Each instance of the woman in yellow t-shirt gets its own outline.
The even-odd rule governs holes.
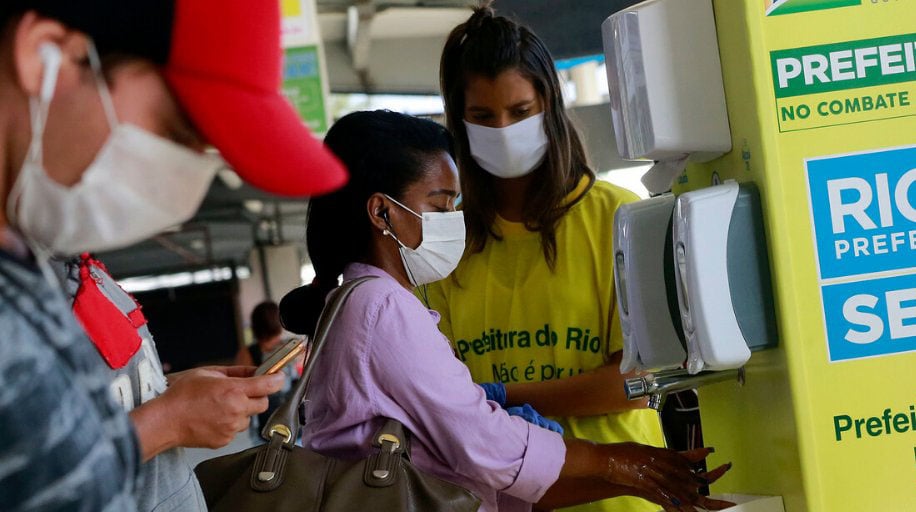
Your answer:
[[[439,326],[473,376],[502,406],[532,405],[538,412],[558,419],[569,435],[603,443],[632,441],[659,446],[663,443],[658,416],[640,401],[627,401],[624,392],[624,376],[619,371],[622,341],[615,300],[612,267],[612,232],[614,212],[622,204],[636,199],[632,193],[597,180],[588,165],[582,144],[565,111],[561,89],[551,56],[541,40],[527,28],[482,6],[463,24],[453,29],[444,49],[440,72],[449,128],[455,136],[467,231],[467,252],[453,276],[418,292],[443,316]],[[636,498],[619,498],[575,508],[584,511],[655,511],[658,507]]]

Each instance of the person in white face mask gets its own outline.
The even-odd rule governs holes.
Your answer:
[[[480,499],[480,512],[529,511],[535,502],[545,509],[623,494],[635,494],[667,502],[666,510],[686,511],[688,502],[718,507],[698,494],[690,462],[704,458],[706,449],[688,454],[634,444],[602,445],[569,438],[513,415],[485,397],[436,325],[440,317],[413,294],[414,288],[449,276],[463,253],[465,229],[461,212],[455,212],[458,180],[447,130],[433,122],[387,111],[351,113],[336,122],[324,141],[348,166],[352,181],[337,193],[311,200],[307,224],[307,247],[317,275],[315,283],[291,292],[280,302],[280,315],[287,330],[312,336],[327,293],[343,281],[373,277],[357,287],[342,305],[311,376],[319,385],[309,389],[302,441],[310,449],[338,457],[358,459],[369,455],[375,430],[387,419],[399,420],[411,433],[411,459],[420,469],[468,489]],[[714,480],[725,473],[724,467],[705,475]],[[478,351],[491,342],[476,341]]]
[[[552,59],[543,42],[527,28],[506,17],[498,16],[491,7],[482,7],[450,34],[443,52],[440,73],[448,125],[455,138],[469,248],[452,277],[428,286],[429,305],[443,316],[439,325],[472,375],[506,408],[528,403],[541,413],[557,419],[568,434],[602,443],[633,441],[662,447],[663,439],[655,412],[647,409],[644,401],[627,401],[624,391],[625,376],[618,371],[623,341],[615,301],[612,260],[613,218],[620,204],[638,199],[633,193],[598,180],[587,162],[580,138],[566,113],[560,83]],[[573,508],[578,511],[657,511],[659,506],[636,498],[617,498]]]
[[[119,318],[138,341],[132,352],[119,346],[112,353],[86,339],[58,285],[46,270],[46,257],[122,247],[187,220],[199,206],[220,161],[203,150],[210,143],[245,180],[267,191],[296,196],[326,192],[342,185],[347,176],[341,164],[312,137],[279,90],[281,74],[280,15],[278,2],[252,3],[246,0],[4,0],[0,5],[0,303],[0,493],[3,510],[199,510],[204,508],[193,474],[181,457],[154,457],[178,446],[216,446],[247,427],[248,417],[266,408],[266,396],[282,385],[277,378],[249,378],[243,369],[202,370],[177,376],[167,387],[150,342],[137,333],[143,315]],[[149,378],[137,387],[129,379],[113,387],[114,371],[143,354],[149,355],[137,370]],[[112,279],[93,279],[91,270],[79,295],[101,298],[116,287]],[[87,301],[89,314],[106,301]],[[115,388],[120,406],[111,400]]]

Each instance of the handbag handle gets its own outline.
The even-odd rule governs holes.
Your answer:
[[[348,281],[331,292],[318,320],[310,356],[296,387],[292,392],[286,402],[273,412],[261,431],[261,437],[268,441],[276,434],[286,437],[284,444],[291,448],[295,444],[296,436],[300,427],[298,408],[306,394],[317,358],[321,351],[331,327],[346,300],[356,287],[367,281],[375,278],[373,275]]]

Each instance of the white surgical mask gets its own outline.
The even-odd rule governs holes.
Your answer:
[[[496,177],[505,179],[522,177],[532,172],[544,159],[549,143],[544,127],[544,112],[505,127],[494,128],[473,124],[464,120],[469,142],[471,154],[475,161],[485,170]]]
[[[59,184],[48,176],[43,164],[42,139],[61,59],[45,59],[44,82],[39,96],[30,100],[32,139],[27,157],[7,200],[8,218],[37,252],[64,255],[118,248],[140,241],[189,219],[200,205],[221,162],[217,156],[201,154],[132,125],[119,123],[95,49],[90,45],[89,54],[101,98],[111,129],[111,134],[77,184],[69,187]]]
[[[416,249],[405,246],[391,230],[387,232],[399,245],[399,252],[409,280],[414,287],[434,282],[445,278],[455,270],[464,252],[466,230],[462,212],[425,212],[421,215],[386,194],[387,198],[402,208],[421,219],[422,223],[422,242]]]

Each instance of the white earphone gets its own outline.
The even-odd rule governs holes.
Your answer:
[[[53,43],[45,42],[40,45],[39,52],[43,65],[44,69],[41,86],[39,94],[39,98],[44,102],[50,101],[53,95],[62,61],[62,52],[59,46]]]

